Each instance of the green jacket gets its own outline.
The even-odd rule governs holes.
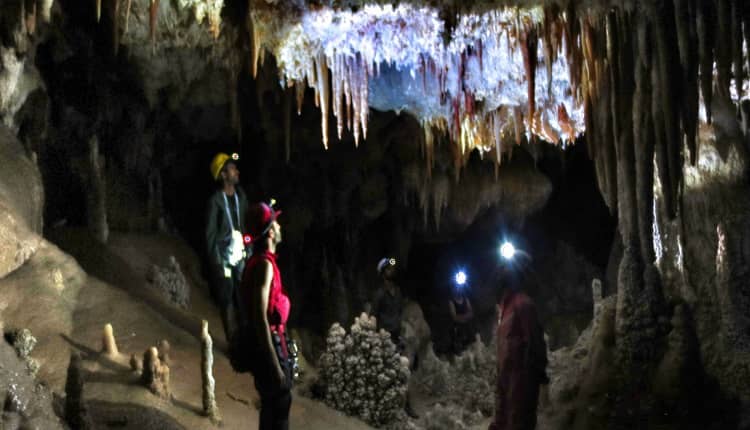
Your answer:
[[[223,190],[218,190],[208,199],[205,235],[209,261],[212,264],[219,267],[224,266],[228,256],[228,249],[231,242],[231,234],[232,230],[228,218],[227,210],[225,202]],[[241,188],[237,187],[236,190],[237,200],[232,196],[227,196],[226,202],[229,204],[229,212],[232,216],[232,222],[235,228],[240,230],[244,235],[247,231],[246,222],[246,215],[248,208],[248,202],[245,193]],[[239,201],[239,225],[237,222],[237,216],[236,201]]]

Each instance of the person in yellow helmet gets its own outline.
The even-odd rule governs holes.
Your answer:
[[[209,199],[207,207],[205,235],[209,264],[210,279],[212,294],[219,307],[226,337],[229,341],[234,331],[236,306],[234,297],[242,276],[246,257],[245,248],[246,223],[245,218],[248,207],[246,195],[240,186],[240,172],[237,166],[238,156],[224,153],[218,153],[210,163],[210,173],[217,185],[217,189]]]

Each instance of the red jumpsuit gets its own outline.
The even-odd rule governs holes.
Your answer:
[[[506,291],[499,304],[501,317],[496,330],[497,342],[497,372],[495,417],[488,430],[530,430],[536,427],[536,413],[540,383],[547,379],[543,369],[546,365],[546,346],[543,340],[543,332],[538,320],[535,306],[530,298],[522,292]]]

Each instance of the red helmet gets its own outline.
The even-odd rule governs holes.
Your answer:
[[[253,205],[248,209],[247,219],[249,232],[253,239],[255,240],[265,235],[269,229],[271,225],[281,213],[281,211],[274,210],[270,205],[261,202]]]

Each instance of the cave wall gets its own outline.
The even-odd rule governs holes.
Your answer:
[[[748,315],[750,291],[747,261],[750,256],[750,188],[748,180],[747,128],[741,128],[733,105],[724,100],[714,103],[714,122],[712,126],[702,126],[700,130],[700,145],[696,164],[684,166],[685,185],[680,214],[673,221],[664,216],[657,217],[658,230],[655,235],[654,242],[662,257],[657,262],[664,277],[664,293],[671,303],[684,304],[690,314],[692,327],[700,343],[700,356],[707,373],[730,393],[746,402],[750,400],[748,385],[750,377],[750,319]]]

